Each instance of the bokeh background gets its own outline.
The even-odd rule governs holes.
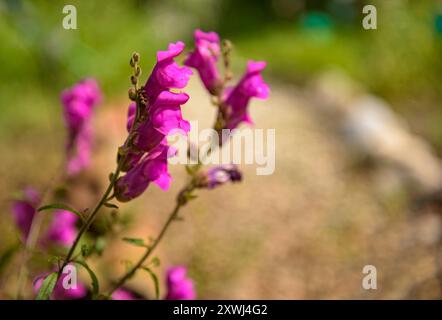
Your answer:
[[[173,226],[157,253],[162,262],[158,270],[162,278],[167,266],[180,264],[188,266],[200,299],[254,298],[263,299],[348,298],[374,299],[405,298],[441,298],[442,269],[441,250],[442,167],[439,159],[442,155],[442,1],[274,0],[252,1],[215,0],[70,1],[77,8],[78,30],[63,30],[62,25],[64,1],[26,1],[0,0],[0,210],[1,214],[0,231],[0,298],[15,298],[20,249],[6,259],[5,253],[19,242],[11,215],[11,202],[16,192],[29,185],[43,191],[51,183],[64,158],[63,151],[66,136],[59,99],[60,91],[84,77],[96,77],[104,93],[104,101],[97,112],[95,130],[97,134],[93,167],[71,188],[78,191],[77,202],[89,208],[105,185],[108,173],[113,169],[116,149],[123,140],[130,72],[128,62],[132,52],[139,51],[145,78],[153,64],[156,51],[164,49],[168,43],[183,39],[191,49],[193,29],[213,30],[234,43],[233,67],[238,78],[248,59],[268,61],[264,76],[273,90],[268,100],[251,103],[251,109],[257,128],[276,128],[276,172],[270,176],[256,176],[254,166],[244,166],[245,179],[242,183],[205,192],[185,208],[183,221]],[[184,168],[172,167],[174,182],[170,191],[164,192],[153,186],[139,199],[121,208],[122,214],[133,214],[133,221],[114,239],[109,239],[103,264],[98,258],[93,265],[105,281],[124,272],[125,260],[134,261],[141,251],[120,240],[121,236],[153,237],[173,206],[175,194],[184,183]],[[195,76],[187,89],[192,98],[185,107],[186,119],[200,121],[200,127],[211,124],[214,116],[209,97]],[[369,263],[378,269],[378,290],[362,290],[362,267]],[[377,8],[377,30],[363,30],[362,6],[373,3]],[[149,277],[141,273],[130,282],[131,288],[144,293],[153,292]],[[37,252],[30,264],[29,279],[47,268],[47,258]],[[95,192],[94,196],[83,196],[85,187]]]

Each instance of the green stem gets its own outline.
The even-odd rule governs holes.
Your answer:
[[[127,280],[134,276],[136,272],[144,263],[151,255],[163,238],[172,223],[178,216],[180,210],[187,202],[186,195],[195,189],[195,187],[192,181],[181,190],[177,198],[177,201],[175,207],[169,216],[162,228],[157,238],[153,242],[146,250],[142,257],[138,261],[125,275],[120,278],[112,288],[107,295],[110,297],[112,293],[125,284]]]
[[[75,240],[68,253],[64,261],[62,266],[59,270],[58,274],[58,278],[59,278],[65,266],[71,262],[74,253],[84,233],[88,230],[95,219],[98,213],[102,206],[106,203],[111,192],[112,191],[120,173],[122,165],[124,161],[120,160],[117,167],[107,188],[100,200],[94,209],[80,229]]]

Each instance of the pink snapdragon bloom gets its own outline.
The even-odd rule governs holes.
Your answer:
[[[184,44],[180,42],[169,44],[167,51],[158,51],[157,56],[157,62],[144,87],[144,93],[147,100],[145,108],[142,108],[140,117],[135,123],[136,109],[136,103],[131,103],[128,110],[127,129],[131,134],[125,143],[125,162],[121,170],[127,174],[117,180],[115,187],[115,195],[118,200],[124,202],[137,197],[143,193],[152,181],[165,190],[169,188],[171,178],[167,168],[167,158],[176,154],[176,150],[168,147],[166,137],[176,132],[186,134],[190,131],[190,123],[182,118],[181,107],[188,101],[189,97],[186,93],[175,93],[170,89],[183,89],[187,84],[192,71],[186,67],[181,67],[175,62],[174,58],[181,54],[184,49]]]
[[[19,200],[14,201],[12,205],[12,210],[16,226],[17,226],[21,234],[22,240],[26,242],[32,225],[33,219],[36,213],[37,206],[38,206],[40,201],[40,197],[38,193],[35,189],[31,188],[26,188],[24,191],[24,198]]]
[[[243,122],[254,124],[248,113],[248,105],[251,98],[267,99],[269,92],[269,87],[264,81],[261,74],[267,64],[264,62],[257,62],[250,60],[248,62],[247,69],[241,80],[233,87],[225,88],[221,95],[222,98],[221,105],[224,110],[223,114],[225,123],[224,128],[233,129]],[[219,36],[214,32],[205,33],[197,29],[194,34],[195,42],[195,50],[190,54],[184,64],[198,70],[200,77],[206,88],[211,95],[218,96],[220,90],[224,85],[223,80],[220,78],[217,63],[220,53]]]
[[[239,170],[238,166],[233,164],[223,165],[215,166],[209,169],[206,173],[206,181],[207,185],[205,186],[209,189],[212,189],[216,187],[220,186],[228,182],[240,182],[242,179],[242,174]]]
[[[85,123],[82,129],[79,131],[70,151],[73,155],[69,160],[67,164],[67,172],[71,175],[75,175],[83,169],[89,167],[90,163],[91,151],[92,139],[93,137],[91,125],[90,123]]]
[[[159,145],[148,154],[141,160],[122,177],[117,180],[115,187],[115,195],[118,201],[125,202],[132,200],[142,194],[147,188],[151,182],[157,184],[161,189],[166,190],[170,187],[171,177],[168,171],[167,161],[168,157],[175,155],[175,150],[167,145],[164,140],[163,143]]]
[[[92,141],[92,133],[91,124],[92,112],[94,108],[101,100],[101,93],[97,83],[94,79],[89,78],[79,82],[72,87],[63,91],[61,95],[61,101],[63,105],[65,122],[68,130],[68,137],[66,145],[67,161],[67,170],[69,175],[75,175],[90,164],[90,152]]]
[[[187,277],[187,271],[185,267],[181,266],[173,267],[167,270],[167,294],[165,298],[167,300],[194,300],[196,297],[193,281]]]
[[[68,275],[63,272],[56,284],[51,296],[51,300],[76,300],[85,298],[88,294],[88,290],[86,286],[78,280],[75,287],[65,289],[63,286],[63,282]],[[39,276],[35,279],[33,283],[34,291],[37,294],[44,280],[48,276],[48,272]]]
[[[220,45],[220,40],[218,34],[214,32],[210,32],[206,33],[198,29],[194,32],[195,46],[194,51],[190,53],[184,63],[184,64],[197,70],[202,81],[207,90],[213,95],[217,95],[222,85],[222,81],[217,66],[217,62],[221,54]]]
[[[139,299],[135,294],[128,290],[123,288],[118,288],[120,289],[115,290],[112,295],[112,300],[137,300]]]
[[[170,43],[167,51],[159,51],[157,54],[157,62],[153,70],[144,87],[148,99],[150,104],[154,103],[159,94],[163,91],[167,91],[172,88],[181,89],[187,85],[189,78],[192,74],[192,71],[186,67],[181,67],[173,60],[182,53],[185,47],[184,43],[180,41],[176,43]]]
[[[145,152],[149,152],[163,141],[167,135],[177,132],[187,134],[190,130],[190,123],[182,118],[181,105],[185,104],[190,97],[184,93],[175,93],[168,91],[162,91],[156,98],[154,103],[147,106],[146,114],[145,120],[136,127],[135,131],[137,134],[133,144],[137,149]],[[132,127],[134,119],[129,108],[128,126]],[[135,110],[132,113],[134,114]]]
[[[224,102],[229,108],[229,115],[226,121],[226,128],[230,129],[234,129],[242,122],[253,124],[253,122],[248,114],[247,108],[250,100],[253,96],[260,99],[266,99],[270,92],[269,87],[264,81],[261,75],[262,69],[263,71],[267,63],[263,62],[255,62],[251,60],[248,63],[246,72],[242,78],[236,86],[232,88],[227,88],[224,93]]]
[[[77,233],[76,224],[78,220],[77,216],[70,212],[65,210],[56,210],[54,213],[54,217],[47,231],[44,241],[45,244],[56,244],[68,247],[72,245],[76,237]]]

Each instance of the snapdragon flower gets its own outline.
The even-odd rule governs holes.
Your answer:
[[[122,202],[129,201],[139,196],[144,192],[152,181],[164,190],[168,189],[171,181],[171,177],[167,168],[167,158],[176,154],[176,150],[168,146],[166,137],[176,132],[187,134],[190,130],[190,123],[182,117],[181,108],[188,100],[189,96],[185,93],[172,92],[171,89],[183,89],[187,84],[192,71],[188,68],[177,64],[174,59],[184,51],[184,45],[181,41],[169,45],[167,50],[157,52],[157,62],[151,74],[142,89],[143,101],[138,101],[129,105],[128,111],[127,128],[129,135],[123,147],[125,154],[122,169],[126,174],[118,179],[115,185],[115,197]]]
[[[236,128],[240,123],[245,122],[249,124],[254,124],[248,113],[248,105],[251,98],[255,97],[261,99],[266,99],[269,94],[269,86],[264,81],[261,74],[267,64],[264,62],[256,62],[249,59],[246,72],[236,86],[224,89],[224,98],[222,103],[226,105],[228,109],[225,119],[225,128],[232,129]]]
[[[207,172],[203,174],[204,176],[202,180],[202,187],[207,187],[205,188],[211,189],[215,188],[229,182],[240,182],[242,179],[242,174],[239,170],[238,166],[233,164],[229,164],[227,165],[220,165],[210,168]]]
[[[113,292],[111,297],[113,301],[114,300],[138,300],[139,298],[138,296],[131,291],[127,289],[123,288],[119,288]]]
[[[162,189],[166,191],[169,187],[172,179],[168,171],[167,160],[171,155],[174,155],[174,149],[168,146],[165,141],[164,141],[142,159],[130,170],[122,177],[117,180],[115,187],[115,197],[121,202],[127,202],[141,195],[147,188],[151,182],[156,184]]]
[[[92,142],[92,130],[91,121],[94,107],[101,101],[101,93],[97,83],[94,79],[89,78],[79,82],[72,87],[63,91],[60,98],[64,108],[64,116],[65,122],[68,132],[68,136],[66,145],[67,163],[67,171],[68,175],[75,175],[85,168],[89,167],[90,159],[90,153]]]
[[[56,210],[52,221],[43,240],[45,243],[56,244],[67,247],[73,244],[76,236],[77,232],[76,224],[78,220],[77,216],[70,212],[65,210]]]
[[[23,199],[13,201],[12,210],[15,222],[15,223],[21,234],[21,238],[25,243],[27,241],[34,217],[36,213],[36,209],[39,204],[40,200],[40,196],[36,190],[32,188],[26,188],[23,193],[24,193]]]
[[[206,33],[198,29],[194,32],[195,44],[195,50],[189,54],[184,64],[197,70],[202,81],[207,90],[213,95],[217,95],[222,85],[222,81],[217,66],[217,62],[221,54],[220,41],[218,34],[214,32],[210,32]]]
[[[167,269],[167,294],[165,298],[167,300],[193,300],[196,298],[196,294],[193,281],[187,277],[187,269],[182,266],[178,266]]]
[[[222,118],[221,128],[216,128],[220,130],[224,128],[233,129],[237,127],[244,122],[250,124],[254,124],[248,113],[248,106],[251,98],[267,99],[270,91],[269,87],[264,81],[261,74],[267,64],[264,62],[256,62],[252,60],[248,61],[246,72],[235,86],[231,87],[226,87],[225,81],[220,78],[217,66],[217,61],[220,55],[219,44],[219,36],[213,32],[205,33],[197,29],[194,36],[195,40],[195,48],[193,52],[189,54],[185,64],[198,70],[201,79],[210,94],[219,98],[218,104]]]

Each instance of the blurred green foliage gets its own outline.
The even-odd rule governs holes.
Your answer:
[[[133,50],[141,53],[145,76],[154,60],[154,53],[171,41],[191,39],[193,29],[216,30],[225,38],[231,38],[241,56],[267,60],[269,72],[287,81],[302,84],[323,69],[339,67],[366,85],[367,89],[389,100],[398,111],[410,119],[415,130],[426,136],[442,150],[442,108],[440,103],[442,94],[441,72],[442,34],[440,26],[442,7],[435,1],[370,1],[378,10],[378,29],[369,31],[362,30],[362,7],[367,1],[320,0],[316,1],[296,0],[235,1],[231,0],[171,0],[167,1],[139,0],[112,2],[102,1],[70,1],[78,10],[78,30],[63,30],[62,23],[64,1],[23,1],[5,0],[0,3],[0,134],[8,136],[29,128],[61,127],[55,121],[54,115],[60,116],[59,91],[83,77],[93,76],[98,78],[107,98],[124,95],[128,86],[128,60]]]

